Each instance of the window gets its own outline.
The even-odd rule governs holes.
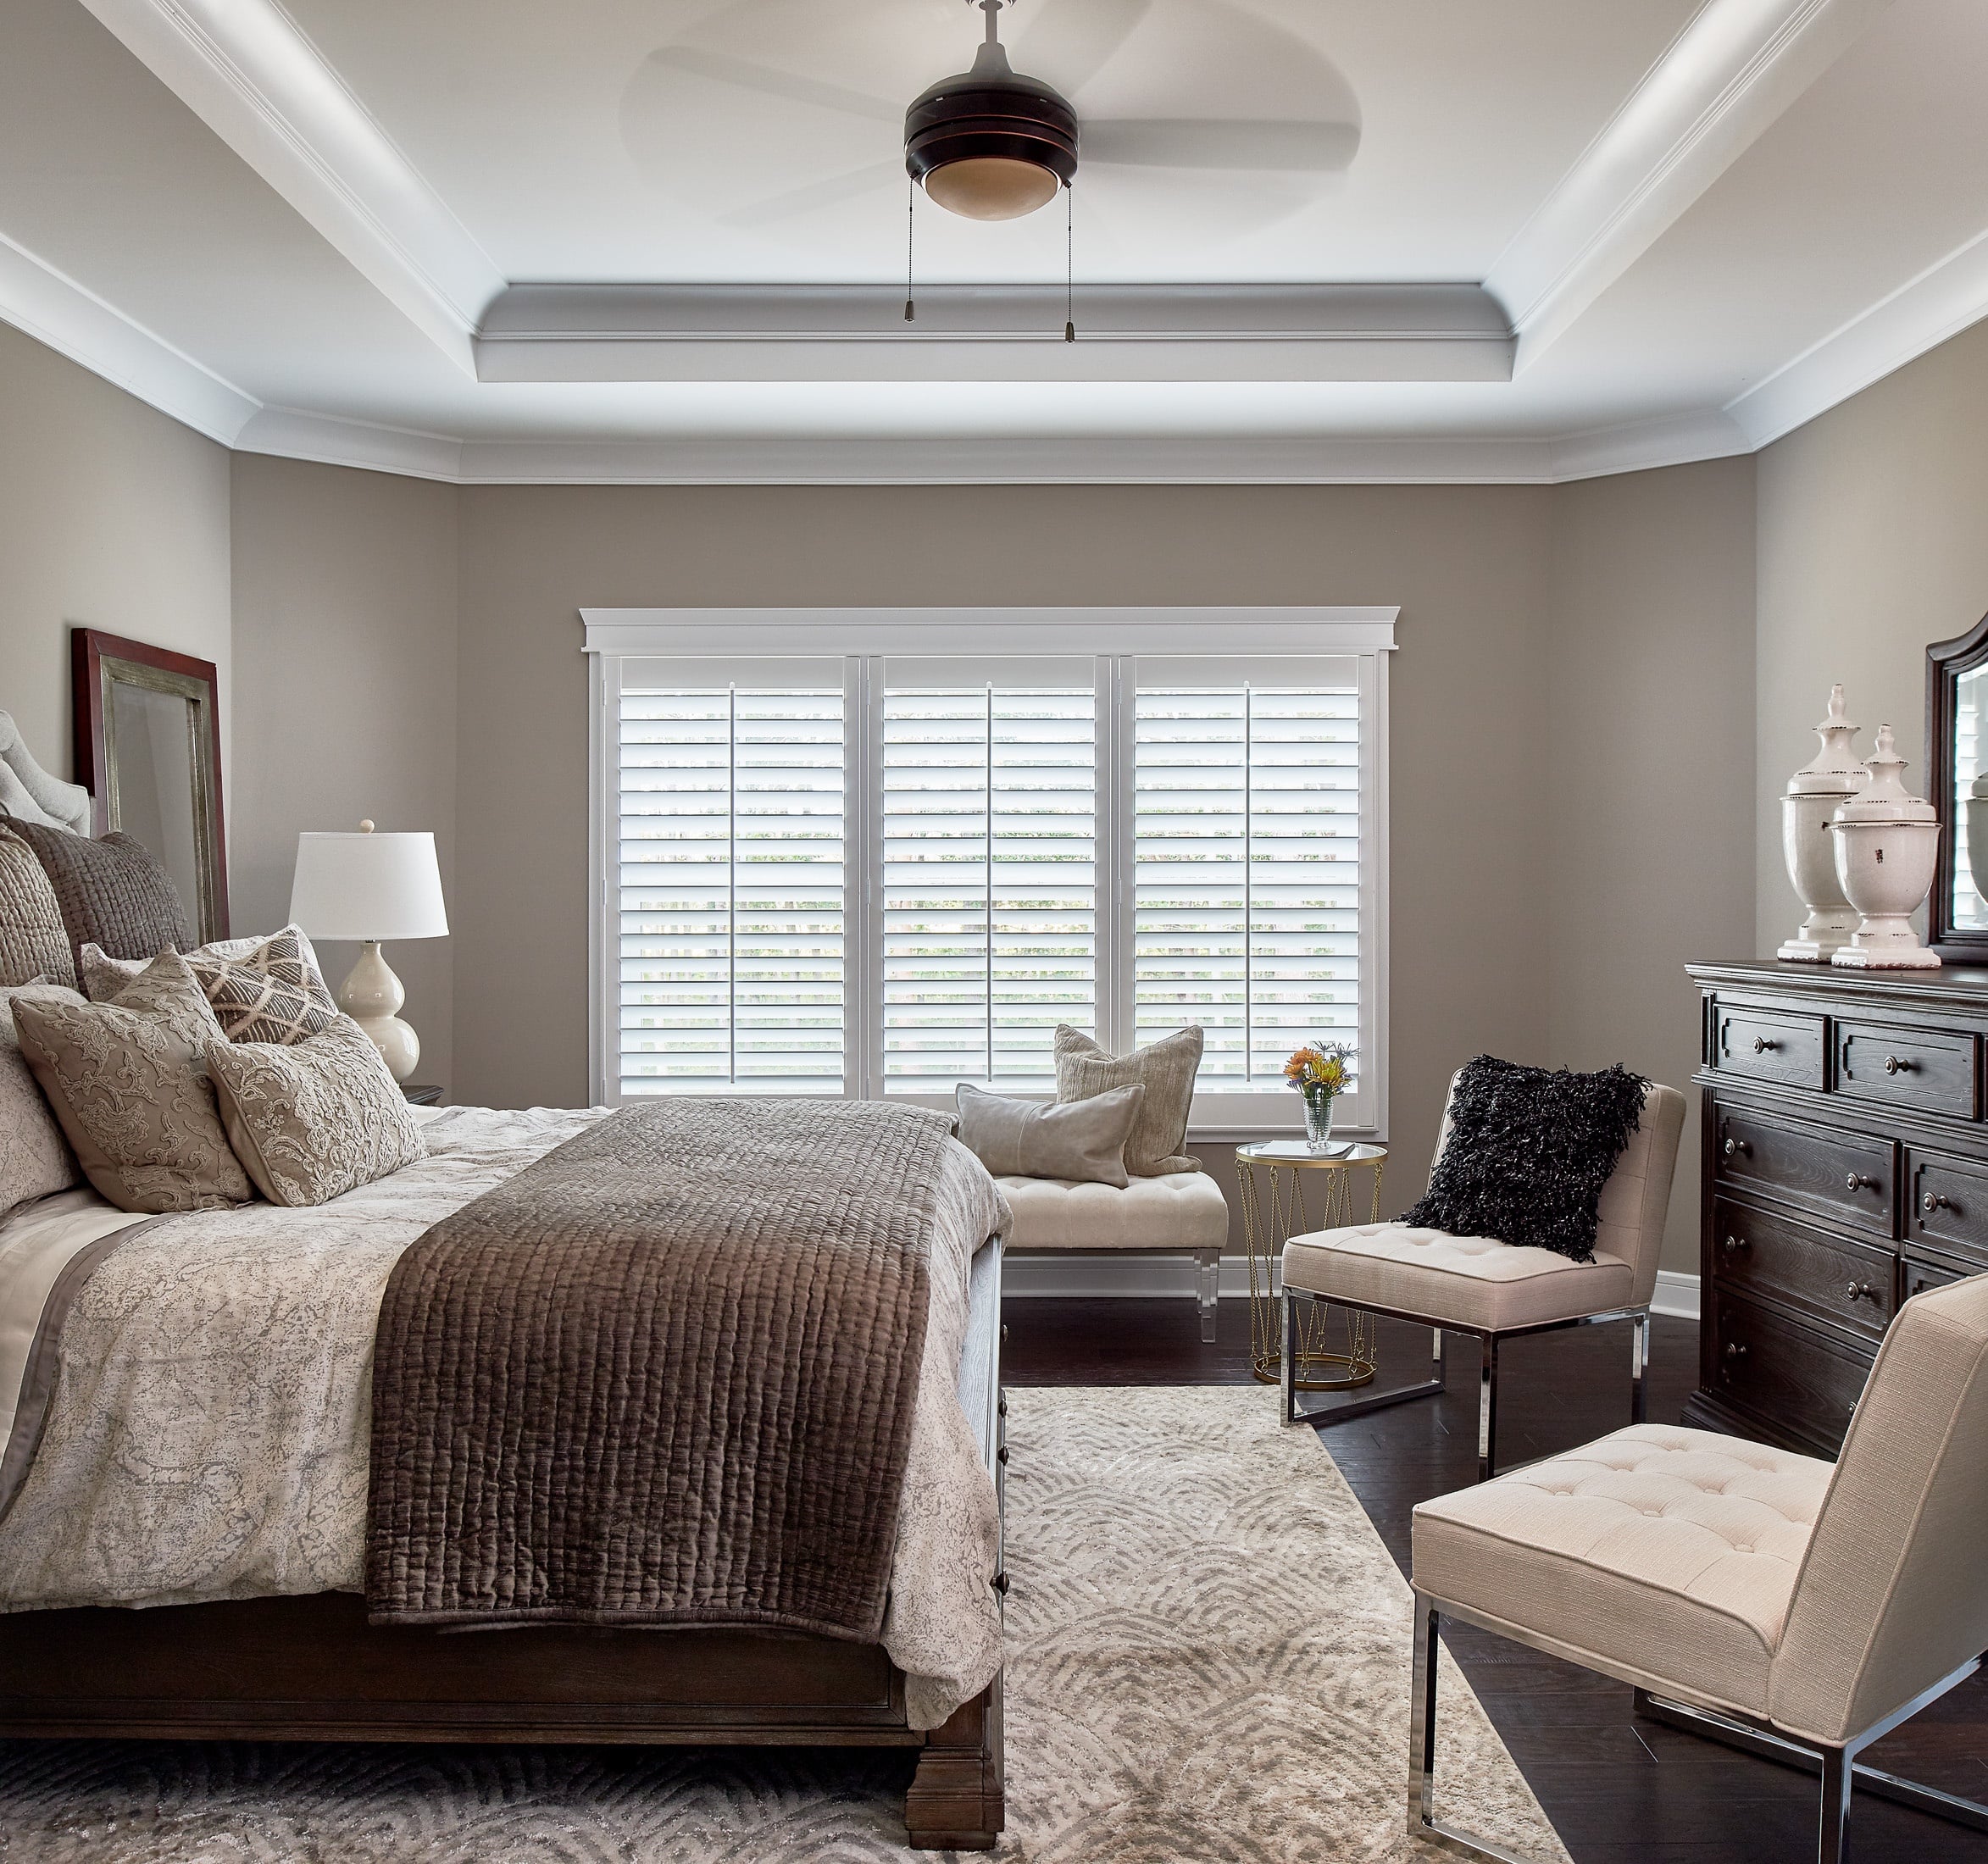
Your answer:
[[[644,610],[639,621],[587,616],[596,680],[596,1090],[609,1101],[679,1092],[902,1096],[944,1105],[962,1079],[1023,1094],[1053,1090],[1052,1031],[1068,1022],[1121,1049],[1198,1022],[1208,1034],[1194,1114],[1198,1135],[1295,1129],[1302,1111],[1280,1076],[1288,1052],[1309,1037],[1353,1043],[1360,1057],[1342,1125],[1378,1132],[1383,1118],[1385,658],[1392,613],[1297,621],[1290,611],[1225,611],[1205,624],[1075,610],[1066,625],[1014,617],[797,616],[694,619]],[[1197,642],[1244,652],[1178,652]]]

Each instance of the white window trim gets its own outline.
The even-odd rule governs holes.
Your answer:
[[[1373,1122],[1345,1129],[1349,1136],[1385,1140],[1388,1124],[1388,670],[1398,607],[752,608],[582,608],[589,668],[589,1060],[591,1091],[597,1104],[612,1098],[613,1024],[605,980],[619,975],[605,830],[618,799],[614,796],[620,662],[625,658],[975,653],[1350,655],[1360,657],[1363,716],[1361,803],[1363,923],[1371,928],[1371,1032],[1363,1032],[1363,1070],[1372,1089]],[[1224,1094],[1198,1098],[1189,1138],[1199,1141],[1241,1140],[1300,1132],[1302,1110],[1295,1094]],[[853,1091],[872,1077],[871,984],[863,977],[853,990],[847,1059]],[[871,811],[853,811],[849,855],[858,872],[873,872]],[[1124,771],[1132,743],[1114,682],[1108,720],[1110,754]],[[875,783],[869,731],[857,733],[852,795],[868,796]],[[1122,782],[1101,796],[1100,839],[1130,835],[1114,801]],[[874,929],[881,911],[873,882],[858,907]],[[1099,938],[1102,950],[1117,905],[1100,899]],[[1118,1028],[1130,1027],[1129,1003],[1110,1007]]]

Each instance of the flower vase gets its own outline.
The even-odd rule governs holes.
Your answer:
[[[1313,1089],[1306,1090],[1304,1096],[1306,1135],[1308,1145],[1314,1150],[1322,1150],[1330,1143],[1336,1096]]]

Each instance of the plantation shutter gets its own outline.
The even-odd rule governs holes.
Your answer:
[[[1134,673],[1133,1011],[1136,1039],[1142,1045],[1193,1021],[1207,1032],[1199,1093],[1278,1087],[1285,1058],[1306,1040],[1360,1041],[1361,718],[1359,666],[1352,657],[1255,660],[1139,657]]]
[[[1053,1087],[1052,1032],[1059,1020],[1094,1030],[1097,1001],[1097,708],[1092,660],[993,657],[985,659],[886,659],[881,680],[881,895],[880,1019],[882,1087],[888,1092],[947,1094],[962,1079],[1025,1090]]]
[[[841,1095],[845,1090],[846,801],[847,733],[841,661],[714,663],[686,660],[625,661],[619,694],[614,912],[619,996],[615,1068],[622,1096],[750,1091]]]

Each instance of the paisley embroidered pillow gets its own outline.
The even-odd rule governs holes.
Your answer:
[[[292,1046],[214,1042],[207,1051],[228,1139],[258,1186],[273,1203],[292,1207],[319,1204],[425,1157],[425,1144],[406,1101],[373,1042],[353,1019],[338,1014],[328,1029]]]
[[[45,981],[36,981],[0,991],[0,1217],[38,1198],[67,1190],[81,1181],[77,1162],[15,1040],[11,1006],[19,997],[30,996],[80,1006],[84,1000],[74,991]]]
[[[228,1144],[207,1071],[206,1051],[222,1038],[219,1025],[184,957],[162,953],[113,1003],[62,1002],[51,993],[25,991],[14,996],[14,1018],[21,1051],[92,1186],[119,1209],[151,1213],[215,1207],[247,1201],[255,1191]]]

